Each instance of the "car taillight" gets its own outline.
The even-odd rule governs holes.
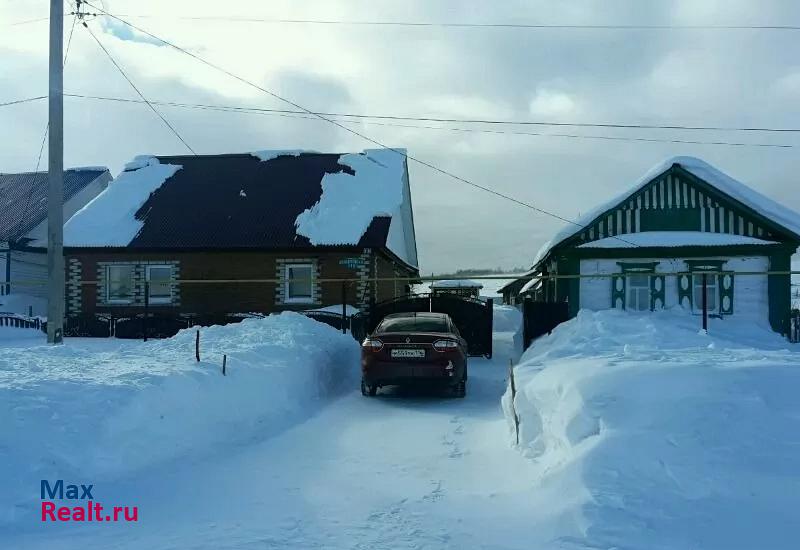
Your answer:
[[[362,348],[374,352],[376,352],[381,350],[383,346],[383,342],[381,340],[373,338],[366,338],[362,344]]]
[[[438,340],[433,343],[433,347],[435,351],[442,352],[451,351],[455,350],[459,346],[457,342],[452,340]]]

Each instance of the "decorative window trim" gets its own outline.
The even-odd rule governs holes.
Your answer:
[[[680,299],[688,298],[689,304],[693,315],[702,315],[702,306],[694,303],[695,277],[694,272],[698,271],[705,272],[714,272],[709,279],[711,285],[715,290],[715,309],[707,311],[709,315],[717,317],[733,314],[734,310],[734,272],[724,270],[724,265],[727,260],[685,260],[689,274],[678,277]],[[682,288],[683,281],[688,281],[688,288]]]
[[[649,301],[649,308],[636,311],[650,311],[663,308],[665,304],[665,276],[656,272],[656,268],[660,262],[617,262],[621,272],[611,277],[611,307],[626,310],[628,306],[629,295],[628,278],[632,275],[641,274],[648,275]]]
[[[147,299],[149,305],[165,305],[172,304],[174,299],[174,290],[172,282],[174,275],[174,265],[170,264],[145,264],[145,281],[149,283],[151,279],[150,273],[152,269],[170,269],[170,274],[169,291],[170,293],[168,297],[156,297],[148,296]],[[148,290],[150,288],[148,284]]]

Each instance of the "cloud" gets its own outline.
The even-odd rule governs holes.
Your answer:
[[[569,93],[546,88],[538,89],[530,104],[530,113],[535,117],[539,117],[548,118],[552,120],[565,120],[580,114],[580,108],[578,102]]]
[[[105,33],[115,37],[120,40],[145,44],[149,44],[159,46],[166,46],[163,42],[143,33],[136,31],[130,27],[114,19],[108,18],[100,18],[102,28]]]
[[[219,4],[182,0],[115,0],[107,9],[115,13],[152,14],[135,23],[247,79],[313,110],[442,117],[739,126],[800,126],[796,35],[787,32],[662,30],[658,31],[464,29],[244,23],[179,19],[187,13],[200,17],[220,14]],[[349,126],[383,143],[407,148],[410,154],[460,176],[568,218],[588,210],[625,189],[650,166],[673,154],[700,156],[790,207],[800,209],[794,176],[800,169],[796,148],[784,150],[597,140],[411,128],[361,122]],[[785,0],[756,3],[745,0],[619,0],[615,2],[530,0],[453,4],[444,0],[377,2],[370,0],[309,0],[304,2],[240,0],[225,5],[226,15],[235,17],[625,24],[777,24],[800,20],[800,2]],[[412,162],[409,166],[422,267],[425,271],[451,271],[461,267],[527,264],[541,244],[564,222],[501,199]],[[287,104],[167,47],[155,48],[151,38],[98,18],[88,23],[147,98],[181,102],[283,108]],[[324,122],[300,118],[159,107],[194,149],[205,153],[297,148],[331,151],[361,150],[373,144]],[[67,165],[108,165],[115,171],[136,154],[184,154],[185,148],[146,106],[66,98],[65,103],[65,161]],[[0,35],[0,100],[41,95],[47,91],[47,23],[5,27]],[[131,98],[137,96],[80,26],[76,28],[64,77],[66,91]],[[33,170],[48,115],[45,101],[0,109],[0,126],[15,129],[1,142],[0,171]],[[488,127],[492,130],[720,140],[790,142],[800,147],[800,137],[699,132],[606,130]],[[0,21],[32,19],[48,15],[37,2],[0,3]]]

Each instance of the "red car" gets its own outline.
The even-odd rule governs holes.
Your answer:
[[[413,312],[393,314],[385,317],[372,333],[362,344],[361,362],[362,374],[361,391],[364,396],[375,396],[380,387],[388,385],[400,385],[414,383],[426,383],[437,384],[449,390],[457,397],[464,397],[466,393],[467,369],[467,345],[448,315],[440,313],[428,313]]]

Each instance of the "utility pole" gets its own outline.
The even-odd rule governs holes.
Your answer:
[[[48,203],[48,237],[47,244],[48,287],[47,342],[55,344],[61,343],[63,339],[63,322],[65,302],[65,279],[63,249],[63,68],[63,0],[50,0],[49,78]]]

